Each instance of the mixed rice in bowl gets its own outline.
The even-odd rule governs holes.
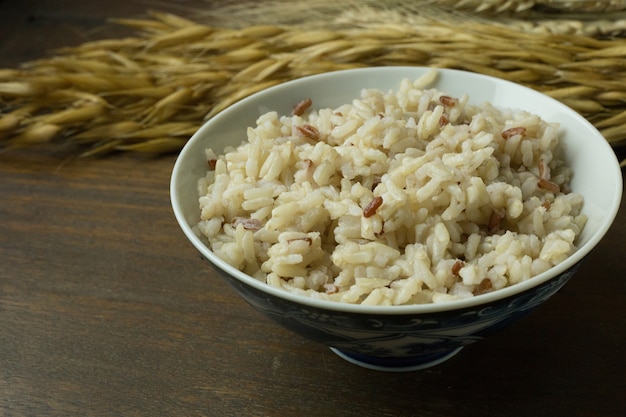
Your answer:
[[[201,219],[198,226],[215,254],[231,265],[268,284],[294,293],[326,300],[371,305],[395,305],[447,301],[492,291],[529,279],[558,264],[574,252],[575,242],[585,224],[582,195],[568,191],[572,172],[563,159],[557,125],[526,111],[500,110],[487,103],[470,105],[467,94],[456,98],[429,86],[437,73],[429,72],[415,80],[403,78],[397,90],[364,89],[360,98],[334,108],[315,109],[315,102],[305,101],[311,108],[299,107],[294,114],[279,116],[276,111],[265,112],[247,132],[247,142],[220,155],[210,148],[205,152],[211,167],[199,184]]]

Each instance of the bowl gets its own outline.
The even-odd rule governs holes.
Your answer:
[[[464,346],[475,342],[523,317],[562,288],[577,270],[581,263],[603,237],[615,218],[621,201],[622,183],[621,170],[613,150],[601,135],[589,122],[567,106],[534,90],[497,78],[458,70],[440,69],[434,87],[454,96],[469,94],[471,104],[490,102],[496,106],[531,111],[545,120],[559,122],[566,153],[566,161],[575,172],[570,187],[585,198],[583,211],[589,219],[578,242],[578,249],[563,262],[543,273],[514,285],[473,297],[439,303],[391,306],[364,306],[309,298],[272,287],[227,264],[213,253],[195,227],[199,219],[197,180],[206,173],[207,165],[204,151],[208,146],[218,152],[230,145],[240,145],[248,126],[253,126],[260,115],[273,110],[288,116],[295,104],[309,96],[317,108],[336,107],[360,96],[362,88],[397,89],[402,78],[416,79],[430,69],[421,67],[374,67],[333,72],[301,78],[264,90],[236,103],[207,121],[190,139],[179,154],[173,169],[170,188],[172,208],[180,227],[189,241],[233,289],[251,305],[288,329],[314,341],[325,345],[347,361],[366,368],[384,371],[408,371],[422,369],[441,363],[458,353]]]

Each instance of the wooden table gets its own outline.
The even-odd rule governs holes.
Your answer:
[[[0,154],[0,416],[490,416],[626,416],[624,351],[626,347],[625,302],[626,206],[606,237],[566,288],[518,324],[469,347],[448,362],[424,371],[395,374],[366,370],[347,363],[326,348],[285,331],[248,306],[211,271],[179,231],[169,204],[168,183],[175,156],[148,158],[120,154],[99,159],[69,160],[42,147]],[[34,1],[0,0],[0,67],[8,67],[45,55],[44,51],[122,32],[103,23],[106,17],[136,16],[155,3],[138,0],[83,1],[79,0]]]

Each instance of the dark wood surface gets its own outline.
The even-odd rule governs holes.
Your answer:
[[[168,183],[175,156],[153,158],[119,155],[98,159],[67,160],[55,152],[40,148],[0,153],[0,416],[522,416],[626,416],[625,260],[626,208],[622,208],[612,229],[571,282],[557,295],[517,324],[469,347],[448,362],[424,371],[396,374],[366,370],[347,363],[325,348],[285,331],[244,303],[209,269],[179,231],[169,205]],[[0,67],[11,67],[45,55],[46,51],[100,37],[122,35],[121,30],[105,23],[107,17],[133,17],[160,3],[128,0],[89,1],[77,0],[0,0]],[[204,7],[211,3],[186,1]]]

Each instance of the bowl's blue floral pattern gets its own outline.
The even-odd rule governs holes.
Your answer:
[[[399,367],[413,366],[432,361],[450,354],[521,318],[562,288],[576,271],[578,265],[541,285],[507,298],[469,308],[420,315],[398,314],[359,314],[312,307],[274,296],[247,285],[215,267],[226,281],[249,303],[285,327],[305,337],[324,344],[359,362],[378,366]]]

